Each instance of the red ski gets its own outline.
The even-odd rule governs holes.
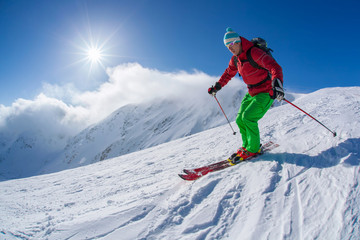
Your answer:
[[[219,162],[208,165],[202,167],[191,169],[185,169],[183,170],[185,174],[179,174],[180,177],[185,180],[190,181],[196,180],[201,177],[211,172],[213,172],[221,170],[238,164],[245,161],[234,162],[229,158],[230,159],[223,160]],[[279,146],[279,145],[274,143],[270,141],[261,146],[261,153],[255,156],[246,159],[246,161],[253,159]]]

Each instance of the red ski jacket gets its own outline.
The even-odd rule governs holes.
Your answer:
[[[242,77],[244,82],[248,85],[249,95],[254,96],[260,93],[268,93],[272,88],[272,81],[266,81],[260,85],[254,86],[249,86],[258,84],[263,81],[268,77],[268,73],[270,73],[271,80],[278,78],[283,82],[283,76],[282,69],[274,59],[262,50],[256,47],[254,47],[250,50],[252,58],[257,64],[266,69],[260,69],[253,67],[248,61],[242,62],[247,59],[246,53],[253,45],[253,43],[246,39],[240,36],[243,51],[240,55],[236,56],[237,60],[237,68],[234,61],[234,57],[232,57],[227,68],[221,77],[218,82],[220,83],[222,87],[224,86],[239,72]]]

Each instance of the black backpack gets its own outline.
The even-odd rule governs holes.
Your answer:
[[[273,58],[272,54],[273,50],[272,49],[267,47],[267,42],[263,39],[259,37],[255,38],[254,37],[251,41],[254,45],[248,49],[246,53],[247,59],[248,60],[244,60],[241,62],[249,62],[254,68],[268,70],[262,67],[255,62],[251,55],[251,49],[254,47],[260,48],[262,50],[267,54]],[[248,85],[248,87],[253,87],[258,86],[271,79],[270,74],[271,73],[269,73],[267,78],[257,84],[253,85]],[[238,61],[237,56],[234,56],[234,62],[236,67],[237,67]],[[239,76],[241,76],[240,74],[239,72]]]
[[[263,39],[259,37],[256,38],[254,38],[250,41],[254,44],[254,46],[259,48],[266,52],[266,53],[272,57],[273,57],[271,53],[272,52],[274,51],[272,49],[267,47],[267,42]]]

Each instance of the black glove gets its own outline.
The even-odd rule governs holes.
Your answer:
[[[277,78],[275,78],[272,83],[272,90],[270,90],[269,94],[272,99],[278,99],[276,100],[280,101],[284,99],[284,92],[281,80]]]
[[[218,81],[217,83],[216,81],[215,86],[211,86],[208,90],[208,93],[212,95],[215,95],[217,91],[219,91],[222,87],[220,83]]]

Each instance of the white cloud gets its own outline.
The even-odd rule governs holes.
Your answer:
[[[87,114],[81,106],[74,107],[63,102],[57,99],[48,97],[43,94],[39,94],[34,100],[17,99],[10,107],[1,106],[0,111],[1,122],[0,127],[2,133],[8,133],[15,136],[22,133],[37,133],[39,132],[44,135],[62,134],[67,135],[74,131],[78,131],[82,127]]]
[[[108,68],[107,73],[109,77],[108,81],[102,84],[95,91],[88,91],[73,95],[70,102],[74,105],[79,105],[88,109],[90,113],[91,122],[95,122],[103,118],[120,107],[132,103],[139,103],[147,101],[157,98],[176,98],[191,99],[196,98],[202,94],[206,95],[208,86],[216,81],[217,77],[212,77],[202,72],[196,71],[190,73],[182,71],[176,72],[164,72],[154,69],[145,68],[137,63],[128,63],[112,68]],[[67,90],[67,92],[77,92],[73,90]]]
[[[106,70],[109,77],[108,81],[100,85],[96,90],[90,91],[80,92],[71,84],[62,86],[47,84],[43,84],[43,92],[33,100],[18,99],[11,106],[7,107],[0,105],[0,131],[14,134],[31,131],[40,131],[49,136],[62,133],[69,135],[75,134],[83,128],[102,119],[120,107],[132,103],[138,103],[150,100],[156,98],[179,98],[192,101],[207,95],[207,88],[219,79],[195,70],[191,73],[183,71],[173,72],[163,72],[156,69],[152,69],[146,68],[137,63],[126,63]]]

